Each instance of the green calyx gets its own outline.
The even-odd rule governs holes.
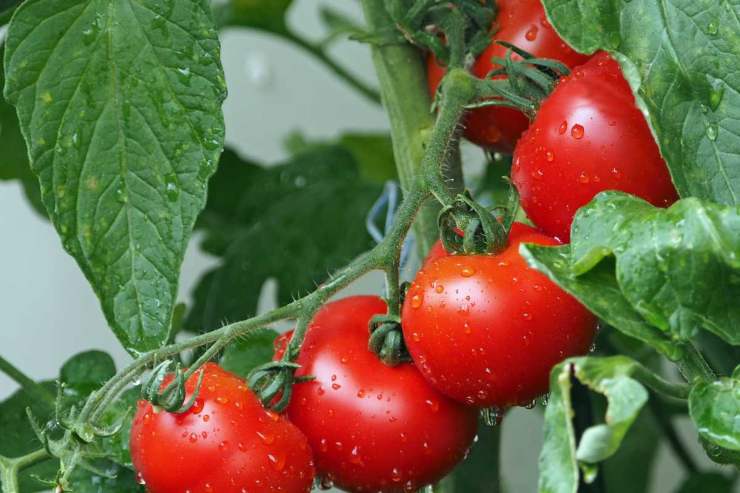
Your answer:
[[[490,44],[490,30],[496,15],[496,3],[492,0],[416,0],[409,7],[409,2],[402,0],[388,0],[386,6],[393,21],[406,39],[415,45],[432,52],[438,61],[449,67],[461,67],[472,60]]]
[[[505,209],[502,222],[498,220],[492,212],[474,200],[468,191],[458,195],[452,203],[441,210],[438,217],[438,225],[441,239],[446,251],[451,253],[471,255],[478,254],[496,254],[505,248],[508,240],[508,233],[516,211],[511,207]]]
[[[195,389],[188,400],[186,402],[186,395],[185,384],[186,380],[185,375],[179,363],[175,365],[173,380],[162,389],[162,382],[172,366],[173,362],[169,360],[156,366],[151,373],[147,381],[142,385],[141,392],[142,397],[152,403],[155,409],[160,409],[174,413],[186,413],[194,404],[202,383],[204,372],[200,370]]]
[[[262,404],[265,408],[280,412],[284,411],[291,399],[293,385],[300,382],[313,380],[313,377],[296,377],[295,372],[300,366],[299,364],[285,360],[281,360],[267,363],[258,367],[251,371],[247,378],[247,383],[251,390],[255,393]]]
[[[370,322],[370,336],[368,345],[369,349],[379,357],[383,363],[389,366],[395,366],[401,363],[411,361],[411,359],[404,342],[401,324],[400,317],[396,315],[385,314],[373,317]]]
[[[496,41],[508,49],[505,57],[494,57],[492,61],[498,68],[488,73],[485,78],[477,81],[477,87],[480,100],[467,106],[468,109],[490,106],[503,106],[518,109],[533,118],[543,100],[549,96],[559,79],[570,74],[569,68],[561,62],[551,59],[539,58],[507,42]],[[514,60],[514,55],[518,56],[518,60]],[[501,81],[506,81],[505,86]]]

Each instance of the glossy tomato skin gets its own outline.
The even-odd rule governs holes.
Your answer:
[[[339,487],[352,492],[396,492],[411,491],[440,479],[463,458],[476,433],[477,412],[443,396],[431,387],[412,364],[407,363],[392,367],[385,366],[367,347],[369,334],[368,323],[372,315],[386,313],[386,305],[380,298],[373,296],[354,296],[327,304],[318,312],[308,330],[298,363],[302,365],[299,374],[316,376],[314,381],[296,384],[288,411],[290,418],[306,435],[313,450],[318,474]]]
[[[547,390],[549,373],[554,365],[567,357],[587,353],[595,334],[596,320],[579,302],[563,291],[542,274],[528,267],[518,251],[521,242],[555,246],[556,241],[523,224],[514,223],[507,248],[497,255],[455,255],[441,256],[428,263],[417,274],[406,295],[402,313],[402,322],[405,341],[414,361],[431,384],[443,393],[461,402],[476,406],[505,408],[510,406],[527,404]]]
[[[538,57],[556,59],[571,67],[581,64],[587,60],[588,56],[577,53],[562,40],[547,20],[541,0],[504,0],[498,2],[499,10],[495,24],[499,28],[492,37],[492,44],[478,57],[471,70],[474,75],[481,78],[500,66],[491,62],[492,57],[504,58],[508,49],[493,41],[506,41],[531,53]],[[469,112],[465,120],[465,136],[472,142],[495,151],[510,153],[513,149],[516,142],[529,125],[529,120],[522,112],[511,108],[493,107],[484,107]],[[434,94],[445,72],[443,68],[431,56],[427,62],[429,90]]]
[[[601,52],[560,82],[553,92],[543,103],[532,125],[519,142],[515,150],[512,171],[512,179],[521,197],[521,203],[529,218],[544,232],[567,242],[570,237],[570,225],[577,209],[587,203],[598,193],[605,190],[618,190],[633,194],[661,207],[668,206],[678,198],[667,168],[656,143],[617,62],[606,53]]]
[[[139,401],[131,432],[130,446],[134,467],[150,493],[243,493],[304,493],[310,491],[314,475],[311,453],[305,436],[283,416],[265,410],[243,380],[212,363],[207,363],[201,388],[194,406],[185,413],[175,414],[164,411],[155,412],[149,402]],[[188,396],[194,391],[197,379],[196,374],[185,383]]]

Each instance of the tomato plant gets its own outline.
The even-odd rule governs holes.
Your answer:
[[[661,207],[668,206],[678,198],[667,167],[617,62],[605,52],[600,52],[587,63],[576,68],[570,76],[561,81],[553,92],[542,104],[531,126],[517,145],[513,158],[512,179],[520,194],[522,206],[531,220],[544,231],[565,241],[569,240],[571,223],[576,211],[600,192],[606,190],[619,190],[633,194]]]
[[[526,405],[547,390],[549,373],[553,366],[567,357],[585,354],[593,341],[596,320],[584,307],[539,272],[529,267],[517,251],[521,242],[553,246],[557,242],[520,223],[514,223],[506,250],[494,255],[448,255],[428,262],[416,276],[407,293],[403,311],[402,324],[408,349],[421,371],[433,386],[445,394],[467,404],[504,408],[514,405]],[[467,363],[461,366],[458,359],[449,357],[451,353],[466,357]]]
[[[305,2],[287,0],[0,0],[0,198],[2,202],[4,296],[0,391],[0,423],[0,486],[3,493],[57,491],[122,493],[308,491],[314,476],[349,491],[472,493],[536,490],[540,493],[688,491],[731,492],[737,485],[740,450],[737,417],[740,413],[740,199],[740,30],[732,3],[713,0],[412,0]],[[492,413],[527,404],[544,393],[543,447],[521,439],[540,432],[520,425],[528,411],[518,410],[496,425]],[[494,164],[480,167],[480,153],[459,144],[465,134]],[[103,324],[90,313],[87,295],[98,297]],[[70,277],[66,253],[79,265],[78,279]],[[5,199],[19,193],[29,199],[25,207]],[[86,348],[105,343],[122,367],[108,353]],[[61,353],[72,345],[85,350],[68,358]],[[55,357],[62,363],[59,373],[46,374]],[[336,75],[339,87],[314,77]],[[32,253],[47,245],[39,263]],[[61,242],[40,241],[53,232]]]
[[[243,380],[212,363],[203,366],[203,378],[193,406],[185,412],[177,414],[154,409],[151,403],[144,401],[139,402],[131,430],[131,456],[140,480],[151,493],[164,493],[188,491],[195,493],[218,492],[287,492],[302,493],[311,490],[314,473],[311,453],[306,437],[284,417],[264,408]],[[193,394],[199,377],[194,375],[185,383],[186,392]],[[163,382],[164,386],[172,380],[171,376]]]
[[[481,78],[501,66],[493,62],[493,58],[505,58],[508,48],[496,42],[500,41],[510,43],[538,57],[556,59],[571,67],[582,64],[588,57],[575,51],[562,40],[547,19],[541,0],[527,0],[523,1],[505,0],[498,3],[498,13],[492,29],[491,43],[477,58],[471,69],[472,73]],[[493,150],[510,153],[519,138],[529,125],[528,116],[516,109],[504,107],[491,106],[472,110],[465,116],[465,136],[474,143]],[[428,77],[430,92],[435,93],[445,73],[445,69],[431,55],[427,62]]]
[[[395,367],[387,367],[368,348],[368,324],[372,316],[385,313],[386,305],[380,298],[373,296],[354,296],[327,304],[317,313],[307,331],[303,349],[297,363],[302,366],[297,375],[312,375],[314,380],[294,386],[288,416],[307,436],[311,445],[319,474],[323,474],[326,481],[351,491],[371,491],[396,492],[411,491],[440,479],[462,459],[475,436],[477,424],[477,412],[454,402],[435,391],[412,364],[405,363]]]

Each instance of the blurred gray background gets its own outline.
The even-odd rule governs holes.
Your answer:
[[[62,363],[71,355],[87,349],[102,349],[111,353],[120,367],[130,359],[107,328],[96,298],[73,259],[63,251],[58,236],[49,223],[38,216],[27,203],[18,184],[0,181],[0,353],[36,380],[55,378]],[[231,29],[223,33],[223,58],[230,97],[226,101],[227,144],[245,156],[266,162],[275,162],[287,156],[281,141],[290,132],[296,130],[311,138],[330,138],[346,130],[375,131],[387,129],[385,113],[336,78],[312,57],[288,42],[263,33],[241,29]],[[503,470],[508,493],[536,492],[537,458],[542,440],[542,420],[540,411],[516,409],[507,416],[503,430]],[[358,3],[341,1],[296,0],[290,14],[290,24],[299,33],[311,39],[320,39],[323,31],[317,12],[317,5],[325,3],[361,19]],[[334,57],[363,79],[374,82],[374,74],[368,47],[347,41],[338,43],[331,51]],[[190,293],[201,273],[215,262],[198,250],[195,237],[185,258],[179,291],[181,300],[189,302]],[[664,446],[660,451],[651,493],[672,493],[684,476],[674,457]],[[379,292],[382,282],[379,276],[369,276],[350,288],[351,292]],[[16,390],[16,384],[0,373],[0,399]],[[262,309],[274,306],[268,285],[263,291]],[[686,443],[695,444],[696,438],[689,426],[681,426]],[[703,464],[707,463],[697,447],[692,454]]]

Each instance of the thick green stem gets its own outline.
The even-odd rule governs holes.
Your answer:
[[[415,183],[421,179],[422,161],[434,122],[423,59],[418,50],[406,43],[394,44],[372,45],[373,60],[379,81],[382,100],[388,116],[393,140],[394,155],[402,188],[407,195]],[[422,258],[438,238],[436,221],[439,205],[430,202],[423,205],[414,226],[414,230],[419,253]],[[362,0],[367,26],[372,32],[394,24],[385,10],[383,2],[375,0]],[[437,162],[444,165],[454,180],[454,187],[461,187],[459,152],[448,152],[448,162]],[[458,146],[447,142],[451,149]]]
[[[678,383],[668,382],[647,368],[640,364],[636,364],[635,370],[633,376],[639,381],[654,391],[672,398],[684,400],[688,398],[689,392],[691,387],[684,383]]]
[[[55,398],[54,394],[30,378],[8,361],[1,356],[0,357],[0,370],[7,375],[22,387],[24,391],[28,393],[34,401],[44,402],[50,405],[54,404]]]
[[[675,362],[678,367],[680,372],[689,383],[693,383],[699,380],[703,380],[707,381],[714,380],[716,376],[702,355],[692,343],[687,343],[684,347],[684,357]]]

